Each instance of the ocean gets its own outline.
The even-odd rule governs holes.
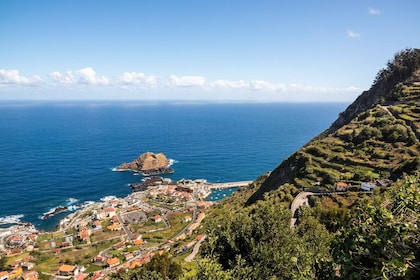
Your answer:
[[[0,107],[0,221],[10,216],[32,223],[39,229],[49,230],[54,229],[60,219],[71,212],[67,211],[46,220],[40,219],[44,214],[59,206],[74,206],[87,201],[97,201],[106,196],[122,197],[132,192],[128,185],[140,181],[142,177],[130,172],[114,172],[113,168],[124,162],[132,161],[145,151],[162,152],[173,161],[174,174],[165,175],[173,180],[203,178],[210,182],[222,182],[252,180],[264,173],[275,168],[280,162],[328,127],[348,104],[340,103],[310,103],[213,104],[205,103],[190,104],[184,103],[103,102],[10,102],[2,101]]]

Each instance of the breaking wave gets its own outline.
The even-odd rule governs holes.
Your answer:
[[[117,198],[117,197],[112,195],[110,196],[106,196],[101,198],[100,200],[103,202],[105,202],[113,200]]]
[[[23,214],[18,214],[16,215],[10,215],[2,217],[0,217],[0,224],[15,224],[21,222],[21,218],[25,217],[24,216]]]
[[[64,205],[59,205],[55,207],[51,208],[46,212],[41,215],[43,216],[37,217],[42,220],[48,219],[60,213],[70,211],[68,212],[73,212],[86,207],[93,204],[95,202],[91,201],[87,201],[82,203],[76,204],[79,200],[75,198],[70,198],[66,200],[68,204]]]
[[[174,159],[169,159],[169,162],[168,167],[172,166],[175,162],[176,163],[180,162]]]

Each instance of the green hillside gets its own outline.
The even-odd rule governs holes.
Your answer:
[[[195,233],[208,236],[200,249],[200,256],[195,263],[180,262],[183,268],[181,276],[174,257],[163,255],[155,264],[156,268],[144,266],[134,273],[117,276],[113,279],[180,279],[191,280],[212,279],[216,280],[255,279],[420,279],[420,146],[419,142],[420,126],[420,49],[408,49],[397,54],[387,67],[379,72],[370,90],[362,93],[339,117],[328,129],[281,163],[276,169],[260,176],[249,187],[243,188],[208,211],[205,219]],[[330,193],[320,196],[310,195],[307,202],[292,214],[290,203],[305,189],[331,190],[336,188],[336,182],[344,182],[352,186],[350,192]],[[359,187],[362,182],[370,182],[375,180],[385,182],[386,186],[367,192],[360,191]],[[164,278],[173,270],[177,276]]]
[[[376,80],[370,90],[365,92],[341,114],[337,121],[326,131],[311,141],[279,165],[262,183],[255,193],[247,200],[247,206],[264,197],[264,193],[277,189],[287,183],[291,184],[300,189],[316,187],[322,189],[334,189],[337,182],[343,181],[354,186],[358,186],[363,182],[370,182],[374,180],[395,180],[401,177],[403,173],[412,174],[419,169],[420,163],[420,52],[419,48],[398,53],[385,69],[380,71]]]
[[[273,171],[262,175],[249,186],[236,193],[209,213],[206,230],[209,239],[202,251],[203,260],[199,264],[196,279],[420,279],[420,146],[419,142],[420,122],[420,49],[408,49],[397,54],[387,67],[379,72],[370,90],[362,93],[325,132],[315,138],[283,162]],[[312,195],[309,200],[310,207],[300,207],[298,213],[298,223],[292,228],[290,204],[300,191],[310,189],[333,190],[338,182],[344,182],[351,186],[351,192],[318,197]],[[386,186],[375,190],[372,194],[360,191],[360,183],[375,181],[386,182]]]

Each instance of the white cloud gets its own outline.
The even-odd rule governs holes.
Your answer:
[[[77,71],[77,73],[79,76],[79,83],[91,85],[109,85],[109,80],[107,77],[103,76],[96,76],[96,72],[90,67],[86,67]]]
[[[76,81],[73,75],[72,71],[67,71],[67,72],[63,74],[57,71],[50,73],[49,77],[50,76],[55,82],[62,84],[70,85],[75,83]]]
[[[361,35],[357,32],[350,30],[348,30],[347,33],[348,37],[353,38],[361,37],[359,36]]]
[[[128,91],[135,89],[156,89],[153,95],[148,95],[148,98],[162,99],[172,95],[168,95],[170,88],[179,88],[178,92],[181,99],[186,98],[199,99],[214,98],[218,99],[222,98],[235,99],[291,101],[342,100],[348,100],[361,92],[361,89],[353,87],[342,88],[296,84],[277,83],[264,80],[226,80],[222,79],[216,80],[209,80],[203,76],[182,76],[172,75],[168,77],[166,83],[159,83],[160,78],[156,76],[149,76],[140,72],[124,72],[111,78],[103,76],[98,76],[90,66],[76,71],[71,71],[61,72],[57,71],[50,73],[48,82],[44,83],[40,77],[35,75],[26,77],[21,75],[18,70],[10,70],[0,69],[0,89],[8,85],[45,85],[44,90],[54,90],[54,87],[65,86],[70,90],[69,93],[76,94],[80,91],[84,90],[86,85],[89,85],[92,89],[97,88],[101,91],[106,87],[110,94],[115,94],[116,98],[124,99],[128,97],[141,98],[145,96],[139,95],[132,96],[133,92]],[[195,88],[194,95],[187,88]],[[97,95],[90,95],[90,99],[95,99]]]
[[[245,89],[249,88],[249,83],[246,82],[242,80],[237,81],[221,80],[217,80],[211,83],[210,82],[210,87],[211,87],[224,90],[239,89]]]
[[[19,85],[32,86],[41,85],[43,82],[41,78],[39,76],[35,75],[28,77],[27,77],[20,75],[19,70],[14,70],[0,69],[0,85]]]
[[[205,86],[206,82],[206,78],[201,76],[181,76],[171,75],[170,77],[169,86],[174,87],[201,87]]]
[[[133,72],[124,72],[123,74],[117,77],[117,83],[128,86],[141,87],[156,87],[158,84],[158,78],[155,76],[148,76],[143,73]]]
[[[250,84],[250,88],[259,91],[281,92],[286,93],[357,93],[361,92],[361,89],[354,87],[340,88],[317,86],[305,85],[290,83],[292,84],[270,83],[272,82],[257,80],[259,81],[252,81]]]
[[[376,15],[382,14],[384,12],[381,10],[373,8],[369,8],[368,10],[369,14]]]
[[[286,90],[286,86],[282,84],[278,84],[269,82],[268,81],[256,80],[258,81],[253,81],[250,83],[250,87],[255,90],[262,91],[282,91]]]

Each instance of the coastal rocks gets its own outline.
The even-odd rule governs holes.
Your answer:
[[[135,160],[131,162],[127,163],[122,163],[117,169],[118,171],[129,170],[141,173],[145,175],[151,175],[160,174],[173,173],[173,169],[168,166],[170,166],[170,162],[163,153],[155,154],[151,152],[146,152],[141,155]]]

